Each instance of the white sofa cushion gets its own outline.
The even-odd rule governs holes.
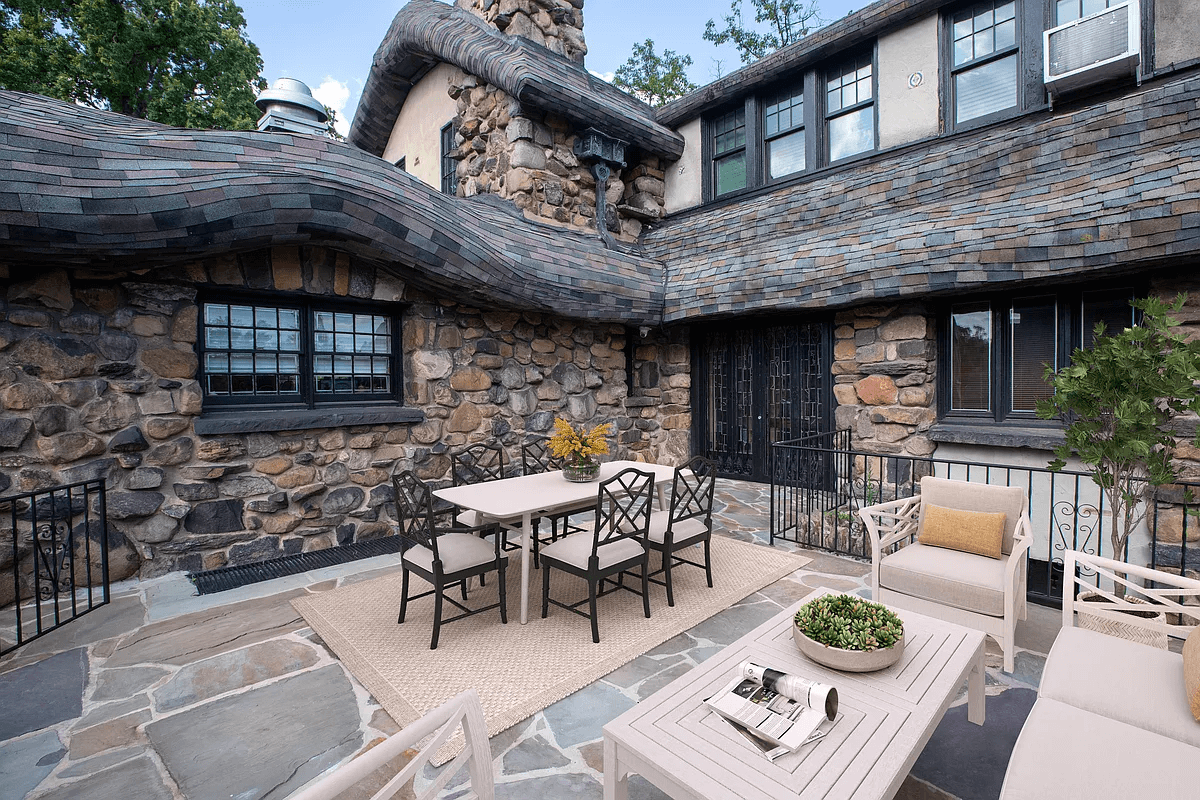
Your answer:
[[[994,617],[1003,617],[1005,596],[1004,586],[1005,570],[1010,556],[995,559],[964,552],[914,543],[906,546],[880,561],[879,583],[883,587],[902,594],[931,600],[946,605]]]
[[[1094,800],[1101,798],[1181,799],[1196,796],[1200,750],[1183,743],[1044,697],[1039,697],[1025,723],[1012,752],[1001,794],[1001,800]],[[1120,691],[1120,685],[1108,688]]]
[[[580,569],[587,569],[592,550],[594,535],[593,531],[569,535],[541,548],[541,558],[560,561],[574,566]],[[644,548],[632,538],[623,538],[614,542],[601,546],[597,552],[600,569],[603,569],[616,563],[639,557],[645,552]]]
[[[438,553],[442,561],[443,574],[449,574],[495,561],[495,545],[491,542],[474,535],[462,533],[448,533],[439,536],[437,541]],[[432,573],[433,554],[429,548],[419,545],[410,548],[404,553],[403,560],[427,572]]]
[[[1069,704],[1200,748],[1200,723],[1193,718],[1183,688],[1183,660],[1181,655],[1084,629],[1069,627],[1060,631],[1046,662],[1040,683],[1039,696]],[[1193,756],[1200,760],[1200,750]],[[1200,782],[1200,771],[1195,779]]]
[[[673,545],[701,536],[708,530],[700,518],[689,518],[684,520],[677,522],[672,531],[672,539]],[[660,544],[664,542],[670,514],[669,510],[654,511],[651,516],[648,532],[648,538],[653,542]]]

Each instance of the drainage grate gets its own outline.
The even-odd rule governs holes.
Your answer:
[[[195,585],[201,595],[221,592],[254,583],[305,572],[310,570],[333,566],[376,556],[400,552],[402,539],[398,535],[286,556],[257,563],[220,568],[201,572],[189,573],[188,577]]]

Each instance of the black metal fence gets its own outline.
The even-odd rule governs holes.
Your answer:
[[[882,454],[853,450],[850,430],[840,430],[772,444],[770,540],[782,539],[840,554],[871,558],[871,547],[858,513],[859,508],[917,494],[921,478],[928,475],[1025,488],[1030,501],[1029,514],[1033,530],[1033,543],[1028,555],[1028,599],[1048,605],[1061,604],[1062,551],[1070,549],[1112,558],[1110,535],[1111,518],[1104,497],[1087,473],[1066,470],[1053,472],[1043,466],[991,464],[895,454]],[[1172,572],[1200,570],[1200,519],[1196,516],[1200,485],[1182,483],[1160,489],[1146,514],[1144,528],[1131,536],[1125,560]]]
[[[7,574],[0,581],[0,655],[7,653],[109,602],[108,537],[104,480],[83,482],[0,498],[0,570]]]

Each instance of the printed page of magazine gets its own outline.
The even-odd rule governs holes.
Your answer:
[[[837,693],[834,687],[815,683],[749,662],[742,662],[734,678],[717,693],[705,701],[708,706],[730,721],[783,750],[777,753],[760,747],[766,756],[773,760],[784,752],[792,752],[823,734],[814,736],[823,721],[836,719]]]

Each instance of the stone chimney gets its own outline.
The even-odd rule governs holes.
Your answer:
[[[583,30],[583,12],[584,0],[456,0],[456,5],[480,17],[503,33],[523,37],[582,65],[587,51]]]
[[[256,106],[264,112],[257,124],[257,130],[325,135],[328,116],[324,106],[312,96],[311,91],[306,84],[296,79],[284,77],[277,80],[271,88],[261,93],[256,101]]]

